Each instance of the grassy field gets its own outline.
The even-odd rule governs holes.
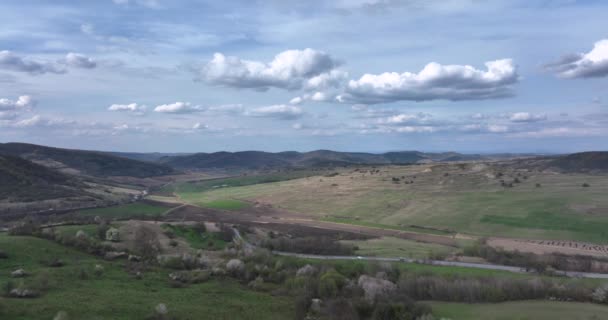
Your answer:
[[[177,191],[184,201],[201,205],[218,200],[239,199],[269,203],[291,211],[309,214],[325,220],[364,225],[372,224],[392,228],[408,228],[412,225],[430,227],[484,236],[496,236],[588,241],[599,243],[608,243],[608,200],[604,193],[608,188],[608,176],[577,174],[560,174],[514,171],[483,164],[457,165],[441,165],[397,166],[379,167],[380,172],[374,174],[342,168],[336,176],[319,176],[250,185],[209,189],[203,191],[185,190]],[[513,184],[513,188],[501,187],[500,179]],[[398,183],[392,182],[394,177],[399,179]],[[417,230],[428,233],[433,232],[429,230]],[[586,182],[590,187],[581,187]]]
[[[108,262],[72,249],[64,247],[46,240],[28,237],[10,237],[5,234],[0,234],[0,248],[8,254],[9,259],[0,259],[0,285],[4,288],[9,280],[16,286],[21,285],[21,279],[10,279],[10,272],[18,268],[23,268],[32,275],[23,279],[24,285],[40,285],[44,278],[48,279],[48,291],[39,298],[29,299],[0,298],[0,319],[52,319],[59,310],[68,312],[70,319],[143,319],[151,314],[158,303],[165,303],[169,309],[170,314],[180,319],[200,319],[202,315],[210,319],[289,319],[293,317],[292,301],[288,298],[251,291],[244,286],[230,279],[212,279],[207,282],[183,288],[172,288],[168,286],[167,277],[169,270],[155,269],[145,272],[143,280],[135,280],[121,266],[120,262]],[[65,266],[58,268],[47,267],[46,262],[58,257],[65,262]],[[102,276],[96,277],[92,272],[96,264],[102,265],[105,270]],[[87,279],[82,279],[79,275],[83,273],[89,274]]]
[[[197,231],[194,227],[190,226],[185,226],[165,224],[163,227],[164,229],[169,230],[176,236],[185,239],[191,247],[195,249],[218,250],[222,250],[228,243],[221,239],[218,232],[208,232],[210,231],[203,232]]]
[[[432,302],[430,303],[436,316],[447,318],[453,320],[563,320],[569,320],[573,319],[582,320],[596,320],[605,319],[608,314],[608,306],[585,303],[565,302],[537,301],[523,301],[519,302],[513,302],[489,304],[475,304]]]
[[[358,246],[355,254],[365,256],[398,257],[404,257],[422,259],[434,257],[435,258],[447,255],[459,250],[456,248],[435,244],[425,243],[391,237],[382,237],[366,240],[354,240],[342,241],[342,242]]]
[[[137,202],[117,206],[102,208],[98,208],[78,211],[77,213],[81,215],[92,216],[98,216],[110,218],[115,218],[119,219],[123,218],[127,218],[135,216],[160,216],[169,209],[168,207],[142,202]]]
[[[250,205],[246,202],[241,201],[232,199],[224,199],[220,200],[215,200],[207,202],[201,203],[199,205],[209,208],[224,210],[238,210],[243,209],[249,206]]]

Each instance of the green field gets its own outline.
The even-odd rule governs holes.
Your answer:
[[[72,319],[143,319],[152,314],[155,306],[160,303],[165,303],[168,307],[171,315],[179,319],[201,319],[200,314],[210,319],[289,319],[293,317],[292,301],[288,298],[252,291],[232,279],[212,279],[204,283],[181,288],[173,288],[168,285],[167,277],[169,270],[154,268],[144,273],[143,280],[136,280],[126,272],[122,266],[123,262],[108,262],[46,240],[29,237],[10,237],[5,234],[0,234],[0,249],[8,253],[9,259],[0,259],[0,284],[4,289],[9,280],[16,286],[21,285],[21,279],[10,279],[10,272],[18,268],[23,268],[33,275],[23,279],[24,286],[40,286],[44,278],[48,279],[48,291],[38,298],[28,299],[0,298],[0,319],[52,319],[59,310],[66,311]],[[58,268],[47,267],[46,262],[59,257],[65,262],[65,266]],[[97,263],[106,269],[101,277],[94,276],[92,270]],[[79,276],[83,271],[89,275],[86,280]]]
[[[126,204],[111,207],[99,208],[77,211],[78,215],[95,216],[120,219],[138,216],[160,216],[169,209],[168,207],[141,202],[140,202]]]
[[[218,250],[224,249],[227,244],[224,240],[221,239],[218,232],[208,232],[210,231],[203,232],[197,231],[194,227],[190,226],[186,226],[165,224],[163,227],[165,229],[172,232],[176,236],[185,239],[191,247],[195,249]]]
[[[310,176],[316,174],[312,171],[308,170],[300,170],[296,171],[287,171],[282,173],[278,173],[258,175],[245,175],[237,177],[222,178],[197,181],[181,182],[165,186],[160,190],[165,193],[177,192],[178,193],[186,193],[201,192],[231,187],[254,185],[259,184],[277,182],[295,179]]]
[[[268,203],[290,211],[309,214],[322,220],[395,229],[432,233],[438,231],[425,229],[411,230],[412,225],[429,227],[483,236],[499,236],[525,238],[575,240],[608,244],[608,198],[608,176],[579,174],[556,174],[532,172],[511,172],[506,169],[482,165],[461,166],[455,165],[421,166],[391,167],[380,167],[380,173],[373,174],[344,170],[334,176],[319,176],[258,184],[201,190],[176,190],[183,200],[198,205],[226,199],[238,199]],[[511,189],[500,186],[500,179],[508,181],[520,180]],[[392,177],[405,177],[414,183],[393,183]],[[506,170],[502,176],[494,176],[498,170]],[[588,183],[591,187],[583,188],[582,183]]]
[[[513,302],[486,304],[475,304],[432,302],[430,303],[436,316],[446,318],[452,320],[575,320],[598,320],[605,319],[608,314],[608,306],[585,303],[565,302],[537,301],[521,301],[519,302]]]
[[[250,205],[246,202],[232,199],[224,199],[220,200],[215,200],[207,202],[202,203],[198,204],[204,207],[223,210],[238,210],[243,209],[249,206]]]

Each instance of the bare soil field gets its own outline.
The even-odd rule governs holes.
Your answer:
[[[496,248],[502,248],[509,251],[517,250],[523,252],[528,252],[538,254],[544,254],[557,253],[569,255],[587,255],[601,257],[608,257],[608,245],[600,245],[596,244],[572,241],[548,240],[535,240],[517,239],[495,238],[491,238],[487,240],[487,244]]]

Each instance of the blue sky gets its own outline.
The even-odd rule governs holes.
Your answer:
[[[0,142],[19,141],[64,147],[105,150],[183,152],[229,150],[264,150],[269,151],[326,149],[379,152],[393,150],[484,152],[567,152],[608,149],[608,3],[603,1],[545,0],[452,0],[228,1],[111,0],[69,1],[4,0],[0,4]]]

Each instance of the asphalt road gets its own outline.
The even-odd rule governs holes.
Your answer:
[[[532,274],[536,271],[519,267],[491,264],[470,263],[464,262],[436,260],[424,260],[401,257],[381,257],[359,256],[316,255],[312,254],[304,254],[288,252],[272,251],[275,255],[295,257],[308,259],[329,260],[344,260],[367,261],[412,263],[441,266],[448,266],[483,269],[504,271],[518,273],[528,273]],[[555,271],[555,275],[578,278],[608,279],[608,274],[567,271]],[[248,248],[255,248],[255,246],[244,239],[236,228],[233,228],[235,234],[235,238]]]

